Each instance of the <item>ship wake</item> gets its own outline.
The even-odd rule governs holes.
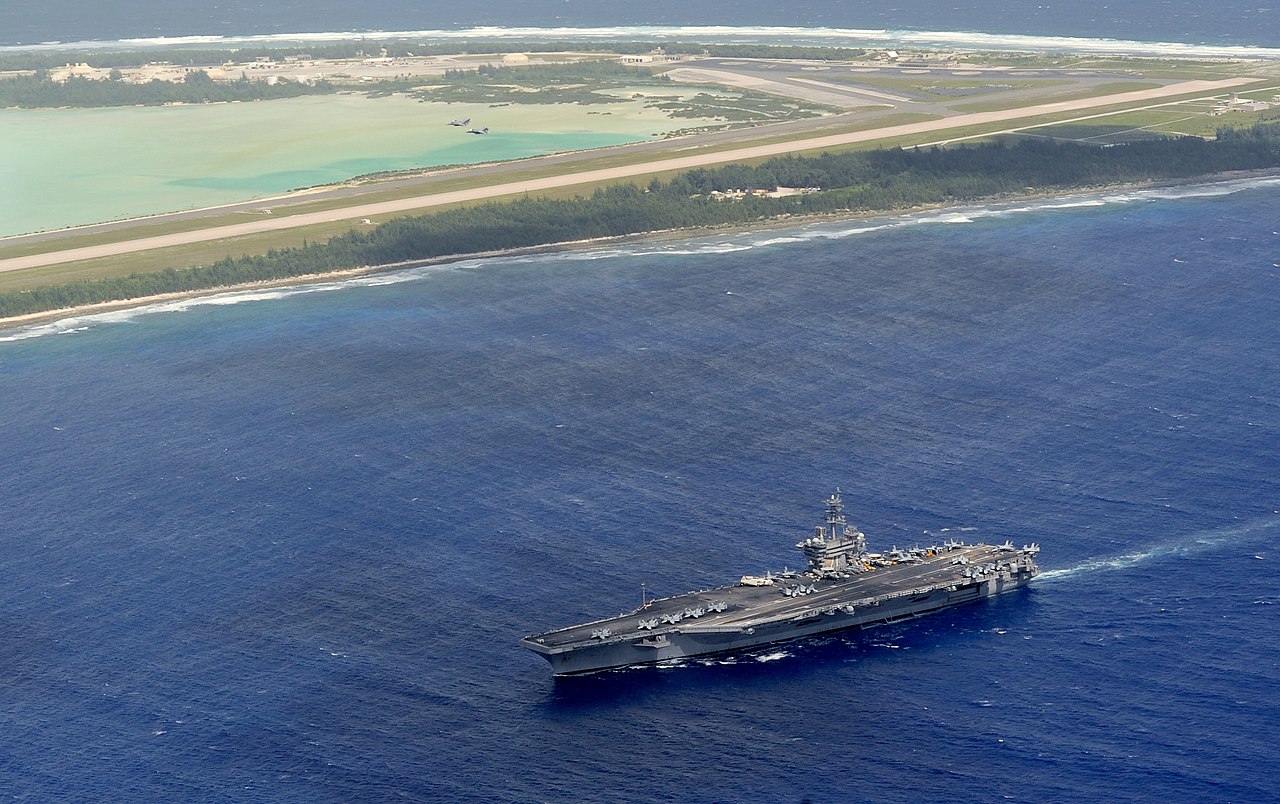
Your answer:
[[[1051,583],[1082,575],[1089,575],[1101,572],[1127,569],[1136,566],[1171,558],[1184,558],[1247,542],[1269,531],[1280,529],[1280,516],[1256,520],[1237,526],[1193,533],[1171,542],[1154,545],[1142,551],[1106,558],[1091,559],[1071,567],[1043,571],[1038,577],[1036,583]]]

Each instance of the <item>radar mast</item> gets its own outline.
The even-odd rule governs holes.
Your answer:
[[[849,571],[860,572],[866,569],[864,558],[866,551],[865,535],[848,523],[843,513],[844,508],[839,487],[825,502],[826,510],[823,524],[816,526],[814,536],[796,545],[804,553],[809,565],[809,572],[819,576]]]

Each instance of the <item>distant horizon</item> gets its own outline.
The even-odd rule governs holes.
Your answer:
[[[515,42],[565,40],[593,41],[601,43],[631,41],[717,41],[755,44],[863,48],[894,46],[908,48],[1034,52],[1053,51],[1125,56],[1280,59],[1280,46],[1201,43],[1055,35],[992,33],[963,31],[842,28],[811,26],[740,26],[640,25],[600,27],[476,27],[453,29],[290,32],[234,35],[210,34],[81,40],[0,45],[0,52],[192,48],[257,46],[266,47],[331,42],[348,42],[361,39],[388,40],[418,39],[435,42],[468,39],[507,39]]]
[[[641,7],[619,6],[606,0],[495,0],[482,6],[425,6],[416,0],[369,0],[357,5],[328,0],[300,4],[287,2],[264,5],[250,0],[228,0],[215,5],[178,0],[120,0],[101,10],[69,0],[7,8],[0,45],[27,45],[196,37],[241,37],[265,35],[313,36],[341,30],[356,35],[400,31],[536,28],[549,30],[609,27],[703,27],[724,25],[727,16],[721,5],[694,1],[652,0]],[[765,0],[744,0],[733,8],[732,22],[747,28],[783,26],[817,29],[920,32],[927,31],[964,31],[1006,36],[1040,36],[1222,46],[1280,47],[1280,24],[1274,23],[1278,11],[1251,0],[1224,0],[1209,10],[1195,0],[1166,0],[1115,7],[1109,0],[1082,0],[1078,3],[1011,6],[999,0],[979,0],[962,8],[932,0],[867,0],[854,7],[825,0],[796,0],[782,8]]]

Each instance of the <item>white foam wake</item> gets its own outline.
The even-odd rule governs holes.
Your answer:
[[[1225,546],[1231,546],[1253,539],[1270,530],[1280,529],[1280,516],[1253,521],[1239,526],[1195,533],[1176,541],[1152,546],[1142,551],[1106,558],[1092,559],[1071,567],[1044,571],[1038,577],[1036,583],[1050,583],[1077,576],[1109,571],[1122,570],[1139,565],[1171,558],[1184,558],[1213,551]]]

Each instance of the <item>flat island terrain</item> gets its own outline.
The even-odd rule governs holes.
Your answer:
[[[165,53],[8,54],[0,65],[0,118],[19,145],[0,159],[13,191],[5,195],[0,242],[0,315],[14,316],[262,281],[295,281],[304,276],[676,228],[759,225],[811,215],[858,214],[1130,182],[1182,180],[1221,172],[1280,168],[1280,63],[1266,60],[1189,60],[1007,53],[905,53],[843,48],[670,46],[576,49],[531,43],[501,52],[413,53],[393,43],[372,50],[366,42],[360,52],[309,53],[295,50]]]

